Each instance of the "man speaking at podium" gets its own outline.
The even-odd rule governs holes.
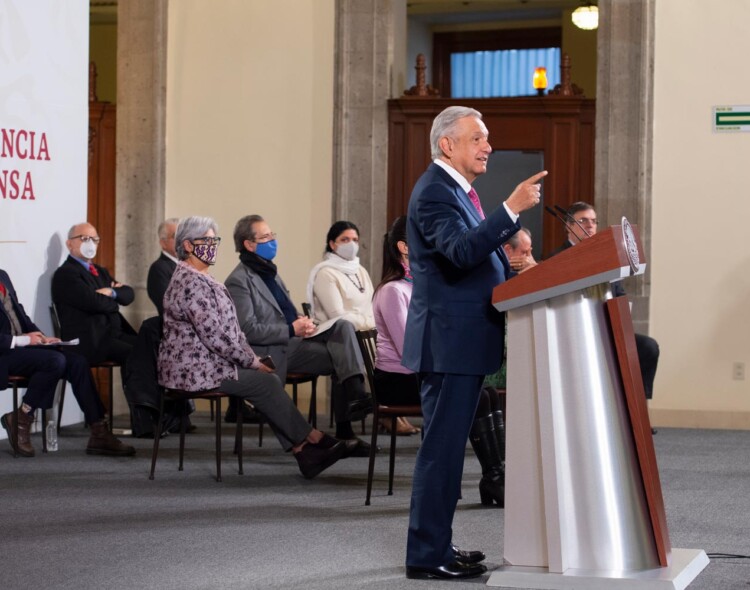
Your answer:
[[[471,108],[455,106],[446,108],[434,120],[430,135],[433,162],[415,185],[408,206],[408,237],[410,268],[415,281],[408,314],[402,364],[420,375],[425,434],[415,463],[406,556],[407,578],[463,578],[479,576],[486,571],[483,552],[461,550],[452,543],[452,522],[460,492],[465,448],[485,375],[496,372],[501,364],[505,320],[491,305],[491,290],[511,276],[511,268],[500,246],[519,230],[518,214],[540,203],[540,180],[548,173],[544,170],[519,184],[504,204],[486,217],[471,183],[487,170],[487,161],[492,151],[481,113]]]

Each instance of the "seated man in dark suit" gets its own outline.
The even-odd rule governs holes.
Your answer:
[[[19,455],[27,457],[34,456],[35,452],[30,440],[30,432],[35,408],[51,408],[58,380],[64,378],[71,383],[74,394],[91,430],[86,452],[90,454],[117,455],[135,455],[135,448],[123,444],[110,433],[105,418],[105,414],[85,358],[63,347],[58,350],[39,346],[56,343],[58,339],[45,336],[26,314],[18,299],[10,278],[4,270],[0,270],[0,389],[6,388],[9,374],[26,377],[29,381],[22,405],[15,414],[11,412],[3,415],[0,421],[7,432],[11,444]],[[18,444],[14,443],[17,432]]]
[[[158,259],[150,266],[147,279],[147,294],[157,309],[159,316],[163,316],[163,298],[177,264],[178,260],[176,255],[174,238],[179,218],[169,218],[158,225],[158,233],[159,241],[162,251]]]
[[[551,253],[550,257],[572,247],[580,241],[596,234],[598,225],[596,212],[590,204],[580,201],[571,205],[567,210],[567,218],[568,239],[562,246]],[[653,387],[660,351],[656,340],[648,336],[636,333],[635,337],[644,388],[647,399],[652,399],[653,393]],[[619,281],[611,284],[612,293],[614,297],[627,295]]]
[[[55,271],[52,281],[52,299],[58,310],[61,327],[61,337],[66,340],[78,338],[80,343],[76,350],[85,356],[90,364],[96,364],[106,360],[120,363],[124,369],[127,358],[136,342],[136,332],[119,312],[120,306],[128,306],[134,299],[134,293],[131,287],[115,281],[106,268],[93,263],[100,239],[95,228],[90,223],[82,223],[71,227],[66,244],[70,254],[64,263]]]
[[[355,436],[350,421],[361,419],[371,407],[371,400],[364,391],[363,361],[353,325],[349,321],[339,320],[321,334],[316,334],[317,327],[310,318],[299,315],[273,261],[276,251],[275,236],[265,220],[259,215],[249,215],[239,220],[235,226],[234,237],[236,250],[240,253],[240,263],[224,281],[236,307],[241,327],[253,349],[260,355],[271,355],[276,367],[276,373],[284,384],[288,372],[303,372],[326,375],[335,374],[341,385],[334,388],[333,399],[337,425],[336,438],[347,441],[347,456],[369,456],[369,445]]]

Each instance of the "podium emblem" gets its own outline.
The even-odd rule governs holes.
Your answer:
[[[638,248],[634,232],[632,227],[627,218],[623,216],[621,222],[623,238],[630,266],[633,273],[637,273],[640,266],[640,260]]]

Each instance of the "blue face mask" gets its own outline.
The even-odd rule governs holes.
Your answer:
[[[274,239],[267,242],[261,243],[257,243],[255,253],[262,258],[268,260],[272,260],[275,258],[277,251],[277,241],[278,240]]]

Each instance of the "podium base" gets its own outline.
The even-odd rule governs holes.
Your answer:
[[[704,550],[694,549],[681,549],[673,548],[671,554],[671,565],[667,567],[638,571],[617,572],[604,570],[598,571],[569,569],[564,573],[549,573],[547,568],[515,566],[502,566],[492,573],[487,583],[488,586],[544,590],[599,590],[603,589],[626,590],[684,590],[710,562]]]

